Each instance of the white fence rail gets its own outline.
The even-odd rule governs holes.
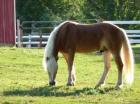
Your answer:
[[[47,41],[49,37],[50,33],[56,25],[59,25],[57,24],[62,21],[59,21],[58,23],[58,21],[24,21],[20,24],[18,23],[20,23],[18,19],[17,22],[17,30],[18,28],[17,32],[16,41],[16,45],[19,47],[41,47],[46,45],[47,43]],[[47,32],[42,31],[44,30],[47,30]]]
[[[140,24],[140,21],[105,21],[103,22],[107,22],[115,24],[129,24],[127,25],[132,24]]]
[[[44,34],[40,39],[40,37],[39,35],[33,35],[29,34],[28,36],[22,36],[22,39],[27,39],[29,41],[22,41],[21,44],[24,45],[25,45],[30,48],[31,47],[33,46],[31,45],[41,45],[39,44],[46,45],[47,43],[47,41],[42,41],[38,40],[41,39],[41,38],[44,39],[48,39],[50,37],[45,35]],[[34,39],[36,41],[31,40]],[[18,36],[15,37],[18,38]],[[18,42],[15,43],[18,44]]]
[[[47,39],[48,41],[49,35],[51,33],[41,33],[37,32],[39,33],[28,33],[25,37],[23,34],[22,39],[20,39],[18,38],[20,37],[16,36],[16,41],[17,39],[16,43],[18,46],[19,42],[18,42],[19,40],[21,41],[20,45],[21,44],[28,47],[32,47],[32,45],[37,46],[45,46],[47,43]],[[131,44],[140,44],[140,30],[125,30],[128,35],[129,40]],[[140,21],[106,21],[104,22],[109,22],[110,24],[110,22],[117,25],[140,25]],[[38,21],[37,21],[37,23],[43,23]],[[51,27],[52,29],[55,27]],[[27,20],[26,22],[28,23]],[[47,23],[49,22],[44,22]],[[56,23],[56,21],[54,22]],[[56,24],[54,25],[56,26]],[[27,41],[24,41],[25,40]]]

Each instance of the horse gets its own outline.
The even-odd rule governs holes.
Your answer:
[[[111,66],[110,67],[111,55],[112,55],[114,59],[117,66],[118,72],[118,77],[117,82],[115,88],[117,89],[122,87],[123,85],[123,72],[125,75],[125,79],[128,84],[132,84],[134,77],[134,63],[133,52],[129,42],[128,39],[126,32],[121,28],[111,23],[104,22],[91,24],[82,24],[77,22],[71,21],[65,21],[61,23],[56,27],[54,29],[50,34],[50,36],[46,45],[44,54],[43,63],[44,69],[48,72],[49,80],[49,85],[52,86],[56,84],[55,80],[57,72],[58,66],[57,62],[58,58],[58,52],[62,53],[66,61],[68,68],[68,76],[67,85],[70,86],[74,85],[76,80],[75,70],[73,61],[74,61],[75,54],[76,52],[83,53],[91,52],[101,50],[103,51],[104,63],[104,70],[102,75],[100,79],[96,85],[95,88],[97,88],[105,84],[105,80]]]

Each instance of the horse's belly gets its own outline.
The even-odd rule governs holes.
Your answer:
[[[101,46],[101,39],[97,37],[93,38],[93,36],[92,38],[90,34],[90,37],[79,38],[81,39],[78,40],[77,38],[76,45],[76,51],[79,52],[90,52],[99,50]]]
[[[79,46],[81,47],[76,47],[76,52],[91,52],[96,51],[100,49],[97,45],[96,47],[94,46]]]

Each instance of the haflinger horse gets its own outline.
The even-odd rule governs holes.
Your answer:
[[[87,24],[81,24],[76,22],[70,21],[65,21],[57,26],[51,33],[46,46],[43,61],[44,67],[47,72],[48,70],[49,81],[49,85],[55,85],[55,80],[57,72],[58,66],[57,62],[58,58],[58,52],[62,53],[67,63],[68,67],[68,78],[67,85],[74,85],[76,79],[74,65],[73,63],[75,54],[77,52],[84,53],[96,51],[101,50],[103,51],[104,61],[104,70],[102,75],[99,81],[96,85],[95,88],[102,86],[105,82],[106,77],[110,68],[111,53],[114,58],[118,71],[118,77],[117,82],[115,88],[121,88],[123,84],[123,72],[125,73],[126,81],[129,85],[133,82],[134,74],[134,64],[133,53],[129,42],[125,31],[117,26],[110,23],[102,22],[103,23]]]

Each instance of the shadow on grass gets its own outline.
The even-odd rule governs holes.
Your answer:
[[[94,95],[101,94],[105,94],[109,92],[114,90],[115,92],[115,89],[113,88],[96,89],[92,88],[86,88],[78,89],[67,87],[58,86],[60,87],[52,87],[47,86],[43,87],[35,88],[29,90],[15,89],[17,90],[8,91],[4,91],[3,94],[5,96],[71,96],[86,95]]]

